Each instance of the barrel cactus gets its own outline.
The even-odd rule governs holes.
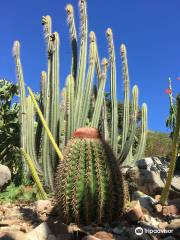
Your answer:
[[[76,130],[65,148],[63,153],[64,159],[59,164],[55,176],[55,197],[59,213],[62,220],[66,223],[74,222],[77,223],[84,223],[88,224],[92,222],[98,223],[98,224],[114,222],[120,217],[123,212],[126,200],[126,191],[124,181],[114,154],[109,146],[101,137],[97,129],[95,128],[87,128],[80,128]]]

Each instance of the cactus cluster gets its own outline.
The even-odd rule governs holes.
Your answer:
[[[138,87],[134,86],[132,92],[132,104],[130,100],[130,89],[128,69],[126,48],[124,44],[121,45],[120,50],[122,62],[124,85],[124,106],[123,129],[121,133],[118,128],[118,105],[116,87],[116,60],[114,43],[112,30],[109,27],[106,32],[109,54],[109,61],[105,58],[100,61],[96,37],[94,32],[89,32],[89,45],[88,39],[87,5],[86,0],[79,0],[81,33],[80,36],[80,42],[78,42],[73,8],[69,3],[66,7],[67,17],[70,35],[72,50],[72,61],[66,81],[65,86],[60,90],[59,65],[59,49],[60,45],[58,32],[52,32],[52,24],[51,17],[47,15],[42,18],[47,56],[47,70],[41,72],[41,89],[40,94],[35,96],[29,88],[30,97],[26,95],[23,73],[20,57],[20,43],[16,41],[13,48],[13,55],[15,60],[17,76],[20,92],[21,116],[21,143],[22,147],[32,160],[39,177],[44,183],[48,190],[54,191],[54,173],[58,163],[66,156],[59,151],[69,145],[69,139],[72,145],[80,140],[76,139],[70,140],[74,131],[81,127],[90,127],[99,129],[102,136],[112,148],[115,156],[118,160],[117,169],[123,163],[127,165],[132,165],[136,159],[141,158],[145,146],[147,122],[147,108],[145,103],[142,107],[141,134],[137,153],[132,157],[132,147],[137,127],[138,101]],[[111,125],[110,128],[107,119],[107,106],[105,96],[105,87],[109,76],[110,76],[110,86],[111,90],[110,94],[111,106]],[[93,149],[85,144],[85,148],[94,156]],[[97,75],[98,83],[94,84],[95,74]],[[60,182],[66,176],[59,176]],[[84,157],[82,164],[89,160]],[[106,158],[104,152],[99,160],[102,161],[102,156]],[[110,75],[108,73],[108,65],[110,68]],[[132,106],[132,112],[130,112],[130,103]],[[103,145],[98,145],[101,150]],[[101,176],[97,181],[102,181]],[[76,145],[82,148],[81,144]],[[84,147],[84,141],[81,140],[83,145]],[[96,169],[95,165],[91,168]],[[71,163],[74,164],[74,158]],[[95,164],[92,159],[91,163]],[[98,176],[94,173],[95,178]]]
[[[55,194],[61,218],[64,222],[68,223],[73,222],[90,224],[88,223],[95,222],[101,224],[107,222],[116,221],[123,212],[125,201],[125,197],[126,195],[122,175],[118,166],[118,163],[110,147],[100,136],[96,128],[80,128],[75,131],[72,138],[68,143],[63,152],[64,159],[59,163],[55,179]]]

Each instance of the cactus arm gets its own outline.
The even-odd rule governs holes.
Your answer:
[[[89,61],[89,65],[86,82],[86,87],[84,96],[83,100],[82,113],[82,119],[81,126],[85,126],[90,106],[90,101],[92,86],[94,76],[95,62],[95,36],[94,32],[90,32],[89,36],[90,40],[90,46]]]
[[[65,122],[66,122],[65,116],[66,112],[66,97],[67,91],[65,87],[62,90],[61,95],[60,110],[59,131],[59,145],[62,150],[65,144],[66,134],[66,126]]]
[[[49,43],[50,37],[52,33],[52,21],[50,16],[48,15],[42,17],[42,22],[44,34],[44,38],[46,42],[47,51],[49,48]]]
[[[129,90],[130,86],[129,85],[129,76],[128,69],[127,56],[126,47],[123,43],[120,48],[122,63],[123,80],[124,82],[124,106],[123,121],[123,125],[122,142],[122,150],[123,148],[124,143],[125,143],[128,132],[129,124],[129,94],[130,96]]]
[[[42,122],[42,124],[44,127],[51,142],[60,160],[63,160],[63,156],[54,139],[51,133],[47,124],[39,107],[36,101],[33,93],[31,89],[28,86],[28,91],[30,95],[35,108]]]
[[[65,144],[67,144],[67,142],[71,137],[72,134],[74,130],[74,79],[72,75],[68,75],[67,79],[66,80],[66,86],[67,92],[66,96],[67,100],[66,99],[67,116],[67,120],[66,118],[67,123],[66,136]]]
[[[77,84],[75,96],[76,96],[75,116],[75,129],[79,127],[82,117],[82,106],[84,81],[85,77],[86,70],[86,66],[87,46],[87,36],[88,30],[87,21],[87,17],[86,0],[79,0],[79,4],[81,21],[81,35],[80,50],[78,67],[77,76]]]
[[[27,132],[27,152],[31,158],[38,173],[38,174],[42,175],[42,170],[37,160],[35,148],[35,130],[34,113],[34,107],[32,103],[31,97],[29,95],[26,99],[27,117],[27,127],[28,125]]]
[[[44,137],[45,132],[44,128],[42,128],[41,120],[39,119],[38,115],[36,116],[37,126],[35,141],[37,142],[35,142],[37,157],[42,164],[42,150],[44,142],[42,141]],[[45,113],[46,109],[46,104],[47,86],[46,73],[47,72],[43,71],[41,72],[40,89],[41,87],[40,99],[40,108],[43,114]]]
[[[110,83],[111,89],[111,95],[112,113],[112,119],[111,138],[111,144],[113,151],[114,149],[115,154],[117,153],[118,139],[118,118],[117,107],[116,88],[116,70],[115,53],[113,39],[113,34],[111,29],[109,27],[106,32],[108,43],[109,52],[110,58],[110,71],[111,85]]]
[[[121,151],[120,155],[118,156],[119,164],[122,165],[122,164],[125,165],[127,165],[123,162],[126,160],[129,153],[134,140],[134,137],[136,129],[136,120],[134,117],[131,121],[130,125],[130,129],[126,138],[126,142],[124,143],[123,148]],[[129,165],[128,161],[127,164],[128,165]]]
[[[102,121],[103,131],[104,138],[107,142],[109,139],[109,130],[108,125],[107,114],[107,110],[105,98],[103,100],[102,118]]]
[[[27,140],[26,123],[27,123],[26,118],[27,120],[26,111],[26,100],[25,85],[24,81],[23,70],[20,57],[20,45],[19,41],[15,41],[13,45],[13,56],[15,61],[16,69],[16,73],[19,87],[20,97],[20,125],[21,133],[20,137],[21,143],[21,147],[23,147],[26,151],[27,149]],[[26,172],[28,171],[26,165],[23,164],[24,171]]]
[[[96,68],[96,72],[98,79],[98,86],[101,80],[101,67],[99,55],[97,43],[96,38],[95,41],[95,60]]]
[[[142,108],[142,112],[141,127],[141,132],[140,143],[138,147],[136,155],[134,157],[134,162],[135,162],[143,157],[144,152],[146,144],[147,128],[147,105],[144,103],[143,102]]]
[[[50,157],[50,146],[48,137],[47,132],[45,132],[44,137],[44,142],[42,152],[42,157],[43,167],[45,179],[47,185],[50,186],[51,190],[53,189],[52,174],[53,169],[52,168],[52,163]],[[48,60],[47,79],[47,86],[46,105],[46,111],[44,114],[46,123],[49,125],[50,125],[51,107],[51,82],[52,56],[52,50],[53,52],[52,45],[52,41],[49,40],[48,47]]]
[[[133,86],[132,95],[132,119],[133,117],[136,122],[137,122],[138,106],[138,86],[136,85]],[[132,154],[132,144],[131,147],[129,151],[129,155],[128,153],[127,157],[123,163],[123,165],[131,165],[134,161]],[[134,131],[134,135],[135,137],[135,133]],[[137,128],[137,123],[136,126]],[[128,130],[129,132],[129,129]],[[123,149],[122,150],[123,152]]]
[[[50,84],[50,109],[49,124],[51,132],[53,136],[57,143],[59,141],[57,131],[58,133],[59,117],[59,36],[57,32],[54,32],[52,36],[53,51],[52,54],[52,67],[50,79],[49,78]],[[56,165],[57,158],[53,148],[51,146],[50,148],[50,155],[53,169],[55,169]]]
[[[69,30],[71,39],[72,52],[72,56],[71,73],[74,78],[75,83],[76,81],[77,69],[77,36],[75,23],[74,14],[73,6],[70,4],[69,3],[66,7],[67,17],[67,21],[69,26]]]
[[[35,169],[33,162],[30,157],[23,148],[20,149],[22,154],[23,155],[25,160],[26,160],[27,165],[28,165],[34,180],[36,184],[42,199],[47,199],[47,196],[45,191],[44,190],[40,180],[36,171],[36,167]]]
[[[166,182],[165,187],[164,187],[161,195],[160,202],[163,206],[164,205],[166,204],[168,199],[169,191],[171,184],[174,172],[176,162],[176,158],[178,150],[179,143],[178,139],[180,135],[180,95],[178,95],[177,100],[177,108],[176,119],[176,123],[173,138],[172,150],[172,154],[170,163],[168,173]]]
[[[98,93],[96,101],[94,110],[91,124],[90,125],[91,127],[98,128],[98,125],[101,112],[104,96],[104,91],[106,82],[107,72],[107,59],[104,58],[102,61],[103,70],[102,71],[102,78],[99,86]]]

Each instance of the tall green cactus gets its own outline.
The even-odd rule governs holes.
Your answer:
[[[106,32],[108,43],[109,54],[110,60],[110,69],[111,93],[111,98],[112,112],[112,116],[111,139],[111,145],[115,153],[117,153],[117,148],[118,130],[118,120],[117,107],[116,88],[116,70],[115,53],[113,39],[113,34],[111,29],[109,27]]]
[[[21,135],[21,144],[22,148],[27,149],[27,133],[26,131],[27,127],[26,104],[26,99],[25,86],[23,72],[20,56],[20,45],[19,41],[15,41],[13,47],[13,56],[15,61],[16,69],[16,75],[18,80],[18,84],[20,93],[20,117]],[[28,167],[24,164],[23,163],[23,167],[26,172],[28,171],[27,168]],[[23,162],[25,163],[24,160]]]
[[[122,215],[125,204],[126,194],[122,175],[118,167],[118,164],[114,155],[110,147],[100,137],[98,131],[94,128],[80,128],[74,132],[73,137],[68,143],[63,152],[64,158],[59,164],[55,178],[55,197],[57,202],[57,206],[60,212],[61,218],[64,222],[68,223],[72,222],[89,224],[93,221],[102,224],[102,223],[115,221]]]
[[[86,70],[86,66],[87,48],[87,37],[88,33],[87,18],[87,13],[86,0],[81,0],[80,2],[79,0],[79,4],[81,23],[81,37],[80,48],[79,59],[77,75],[77,86],[75,95],[76,97],[75,117],[76,122],[75,123],[75,129],[79,127],[82,120],[81,115],[83,100],[83,95],[84,83]]]
[[[163,205],[167,204],[168,197],[171,184],[173,176],[176,163],[176,159],[178,151],[179,142],[180,132],[180,93],[177,97],[177,106],[176,119],[176,123],[173,135],[172,153],[171,159],[168,172],[166,183],[161,195],[160,202]]]
[[[69,3],[66,7],[67,16],[67,20],[69,27],[70,35],[71,39],[72,53],[72,60],[71,69],[71,73],[74,78],[75,83],[76,82],[77,70],[77,58],[78,60],[77,53],[77,34],[75,22],[74,15],[74,10],[72,5],[70,4]]]
[[[92,83],[94,78],[95,60],[95,33],[91,31],[89,35],[90,40],[89,55],[89,66],[86,81],[86,87],[84,96],[83,100],[82,113],[82,117],[81,126],[85,126],[86,124],[86,120],[87,118],[90,105],[90,100],[92,87]]]
[[[104,92],[108,78],[108,67],[107,60],[104,59],[101,66],[97,43],[95,33],[91,31],[89,34],[89,49],[87,38],[88,34],[87,13],[87,5],[86,0],[79,0],[80,15],[81,37],[79,43],[77,36],[73,9],[72,5],[67,4],[66,9],[72,48],[72,60],[69,74],[66,81],[66,85],[62,88],[60,97],[59,62],[59,37],[57,32],[53,33],[51,17],[48,15],[42,18],[47,55],[47,70],[41,72],[41,90],[40,97],[37,102],[32,98],[36,112],[32,112],[33,107],[29,105],[27,109],[25,105],[26,100],[24,83],[19,53],[19,44],[17,41],[14,46],[14,54],[20,91],[22,115],[21,114],[22,144],[23,149],[29,154],[35,165],[40,176],[42,170],[45,183],[49,190],[53,192],[53,182],[54,172],[59,159],[64,158],[58,149],[63,149],[71,138],[74,130],[80,127],[89,126],[99,128],[105,139],[108,140],[115,154],[119,159],[121,163],[130,164],[130,161],[134,161],[131,155],[131,151],[137,125],[136,117],[138,93],[133,96],[132,105],[135,104],[132,111],[134,117],[131,117],[129,96],[130,92],[128,70],[126,51],[125,45],[121,45],[121,51],[124,85],[124,111],[123,132],[118,127],[118,103],[116,95],[116,64],[114,43],[112,30],[108,28],[106,34],[108,42],[110,71],[111,103],[111,127],[109,128],[106,100]],[[146,129],[145,125],[146,115],[143,115],[142,122],[142,131],[139,149],[145,144],[145,135]],[[35,124],[31,123],[31,131],[26,131],[27,121],[26,114],[30,114],[32,121],[34,118]],[[122,137],[122,146],[121,151],[118,147],[118,142]],[[136,155],[136,159],[141,157],[143,151],[139,151]],[[99,83],[93,83],[95,72]],[[93,89],[96,89],[96,96],[93,95]],[[89,60],[87,65],[87,55],[89,55]],[[133,92],[138,88],[134,88]],[[28,100],[30,105],[32,102]],[[30,112],[26,113],[30,108]],[[125,157],[130,160],[125,160]],[[32,92],[30,92],[31,98]]]
[[[120,49],[122,62],[123,82],[124,80],[124,100],[123,123],[122,143],[122,149],[125,143],[128,132],[129,124],[129,116],[130,114],[129,109],[129,105],[130,99],[129,101],[130,96],[129,87],[130,89],[129,82],[129,76],[127,60],[127,55],[126,46],[123,44],[122,44]]]

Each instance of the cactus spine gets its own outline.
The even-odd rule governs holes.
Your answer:
[[[97,130],[93,128],[80,128],[73,133],[73,138],[69,141],[63,152],[64,160],[59,163],[55,179],[55,195],[62,219],[67,223],[72,222],[80,223],[82,222],[87,224],[93,221],[100,223],[117,220],[121,214],[122,214],[125,202],[125,192],[122,175],[118,167],[117,162],[113,153],[109,146],[101,139]]]

